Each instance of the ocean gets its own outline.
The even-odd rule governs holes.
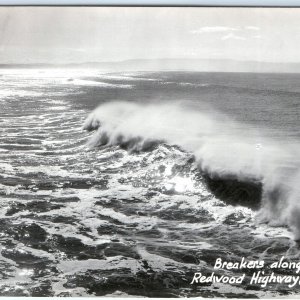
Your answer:
[[[290,288],[284,283],[265,286],[250,283],[253,269],[214,269],[216,260],[239,263],[243,258],[249,261],[264,261],[266,267],[282,257],[289,262],[299,262],[300,214],[299,184],[300,174],[300,99],[300,74],[203,73],[195,72],[137,72],[107,73],[100,70],[18,69],[1,69],[0,77],[0,296],[101,296],[184,297],[240,297],[257,298],[299,295],[300,285]],[[216,283],[191,284],[196,272],[209,276],[213,271],[215,275],[245,276],[244,284]],[[281,267],[273,270],[277,275],[295,275],[295,270]],[[267,274],[270,270],[266,268],[261,269]]]

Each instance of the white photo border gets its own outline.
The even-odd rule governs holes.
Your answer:
[[[300,0],[0,0],[0,6],[190,6],[194,6],[231,7],[300,7]]]

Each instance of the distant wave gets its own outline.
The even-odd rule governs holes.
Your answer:
[[[167,85],[173,84],[182,86],[197,87],[208,87],[211,85],[207,83],[193,83],[185,82],[181,82],[177,83],[179,82],[165,81],[161,81],[160,84]]]
[[[192,153],[198,166],[206,175],[208,187],[215,190],[216,196],[225,196],[229,188],[239,187],[239,191],[236,195],[236,200],[242,202],[240,198],[246,198],[250,201],[249,206],[257,207],[257,201],[261,201],[258,219],[262,222],[267,222],[271,225],[278,226],[287,225],[294,231],[295,239],[300,239],[300,188],[298,183],[300,179],[300,164],[298,156],[299,146],[298,142],[278,144],[267,138],[259,138],[260,134],[250,134],[246,126],[238,125],[225,116],[219,115],[215,116],[198,111],[185,108],[178,104],[142,105],[125,102],[105,103],[93,111],[85,122],[84,129],[90,131],[97,130],[89,142],[89,146],[108,145],[116,145],[125,147],[130,151],[150,150],[156,144],[163,141],[169,144],[176,145],[185,150]],[[220,184],[223,190],[220,194]]]

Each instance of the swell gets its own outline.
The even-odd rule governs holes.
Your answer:
[[[300,212],[298,183],[300,178],[298,153],[299,147],[298,141],[286,141],[280,145],[277,144],[260,132],[254,131],[249,132],[249,128],[240,124],[235,123],[225,116],[218,114],[213,116],[198,110],[191,110],[179,104],[165,105],[167,104],[143,105],[125,102],[114,102],[101,105],[88,117],[84,125],[84,130],[95,131],[89,142],[90,146],[110,145],[125,148],[132,152],[137,151],[150,151],[159,143],[163,141],[171,145],[175,145],[188,152],[193,154],[197,165],[201,171],[208,187],[214,195],[232,205],[243,205],[255,209],[259,209],[258,218],[261,222],[265,222],[275,226],[287,225],[294,231],[295,239],[300,239]]]

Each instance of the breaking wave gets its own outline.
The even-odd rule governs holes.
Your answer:
[[[114,102],[101,105],[91,113],[85,122],[84,129],[90,131],[96,131],[89,142],[89,146],[113,145],[123,147],[132,152],[137,151],[150,151],[159,143],[163,142],[180,147],[183,150],[193,154],[195,162],[203,174],[207,185],[218,198],[229,198],[235,201],[228,204],[246,205],[250,207],[259,209],[257,219],[261,222],[266,222],[274,226],[289,226],[293,231],[297,240],[300,238],[300,189],[298,184],[300,177],[298,153],[300,147],[298,141],[283,141],[279,144],[261,132],[250,130],[248,126],[238,124],[222,114],[212,114],[185,107],[179,103],[170,105],[166,104],[160,104],[144,105],[126,102]],[[227,197],[228,192],[232,197]]]

